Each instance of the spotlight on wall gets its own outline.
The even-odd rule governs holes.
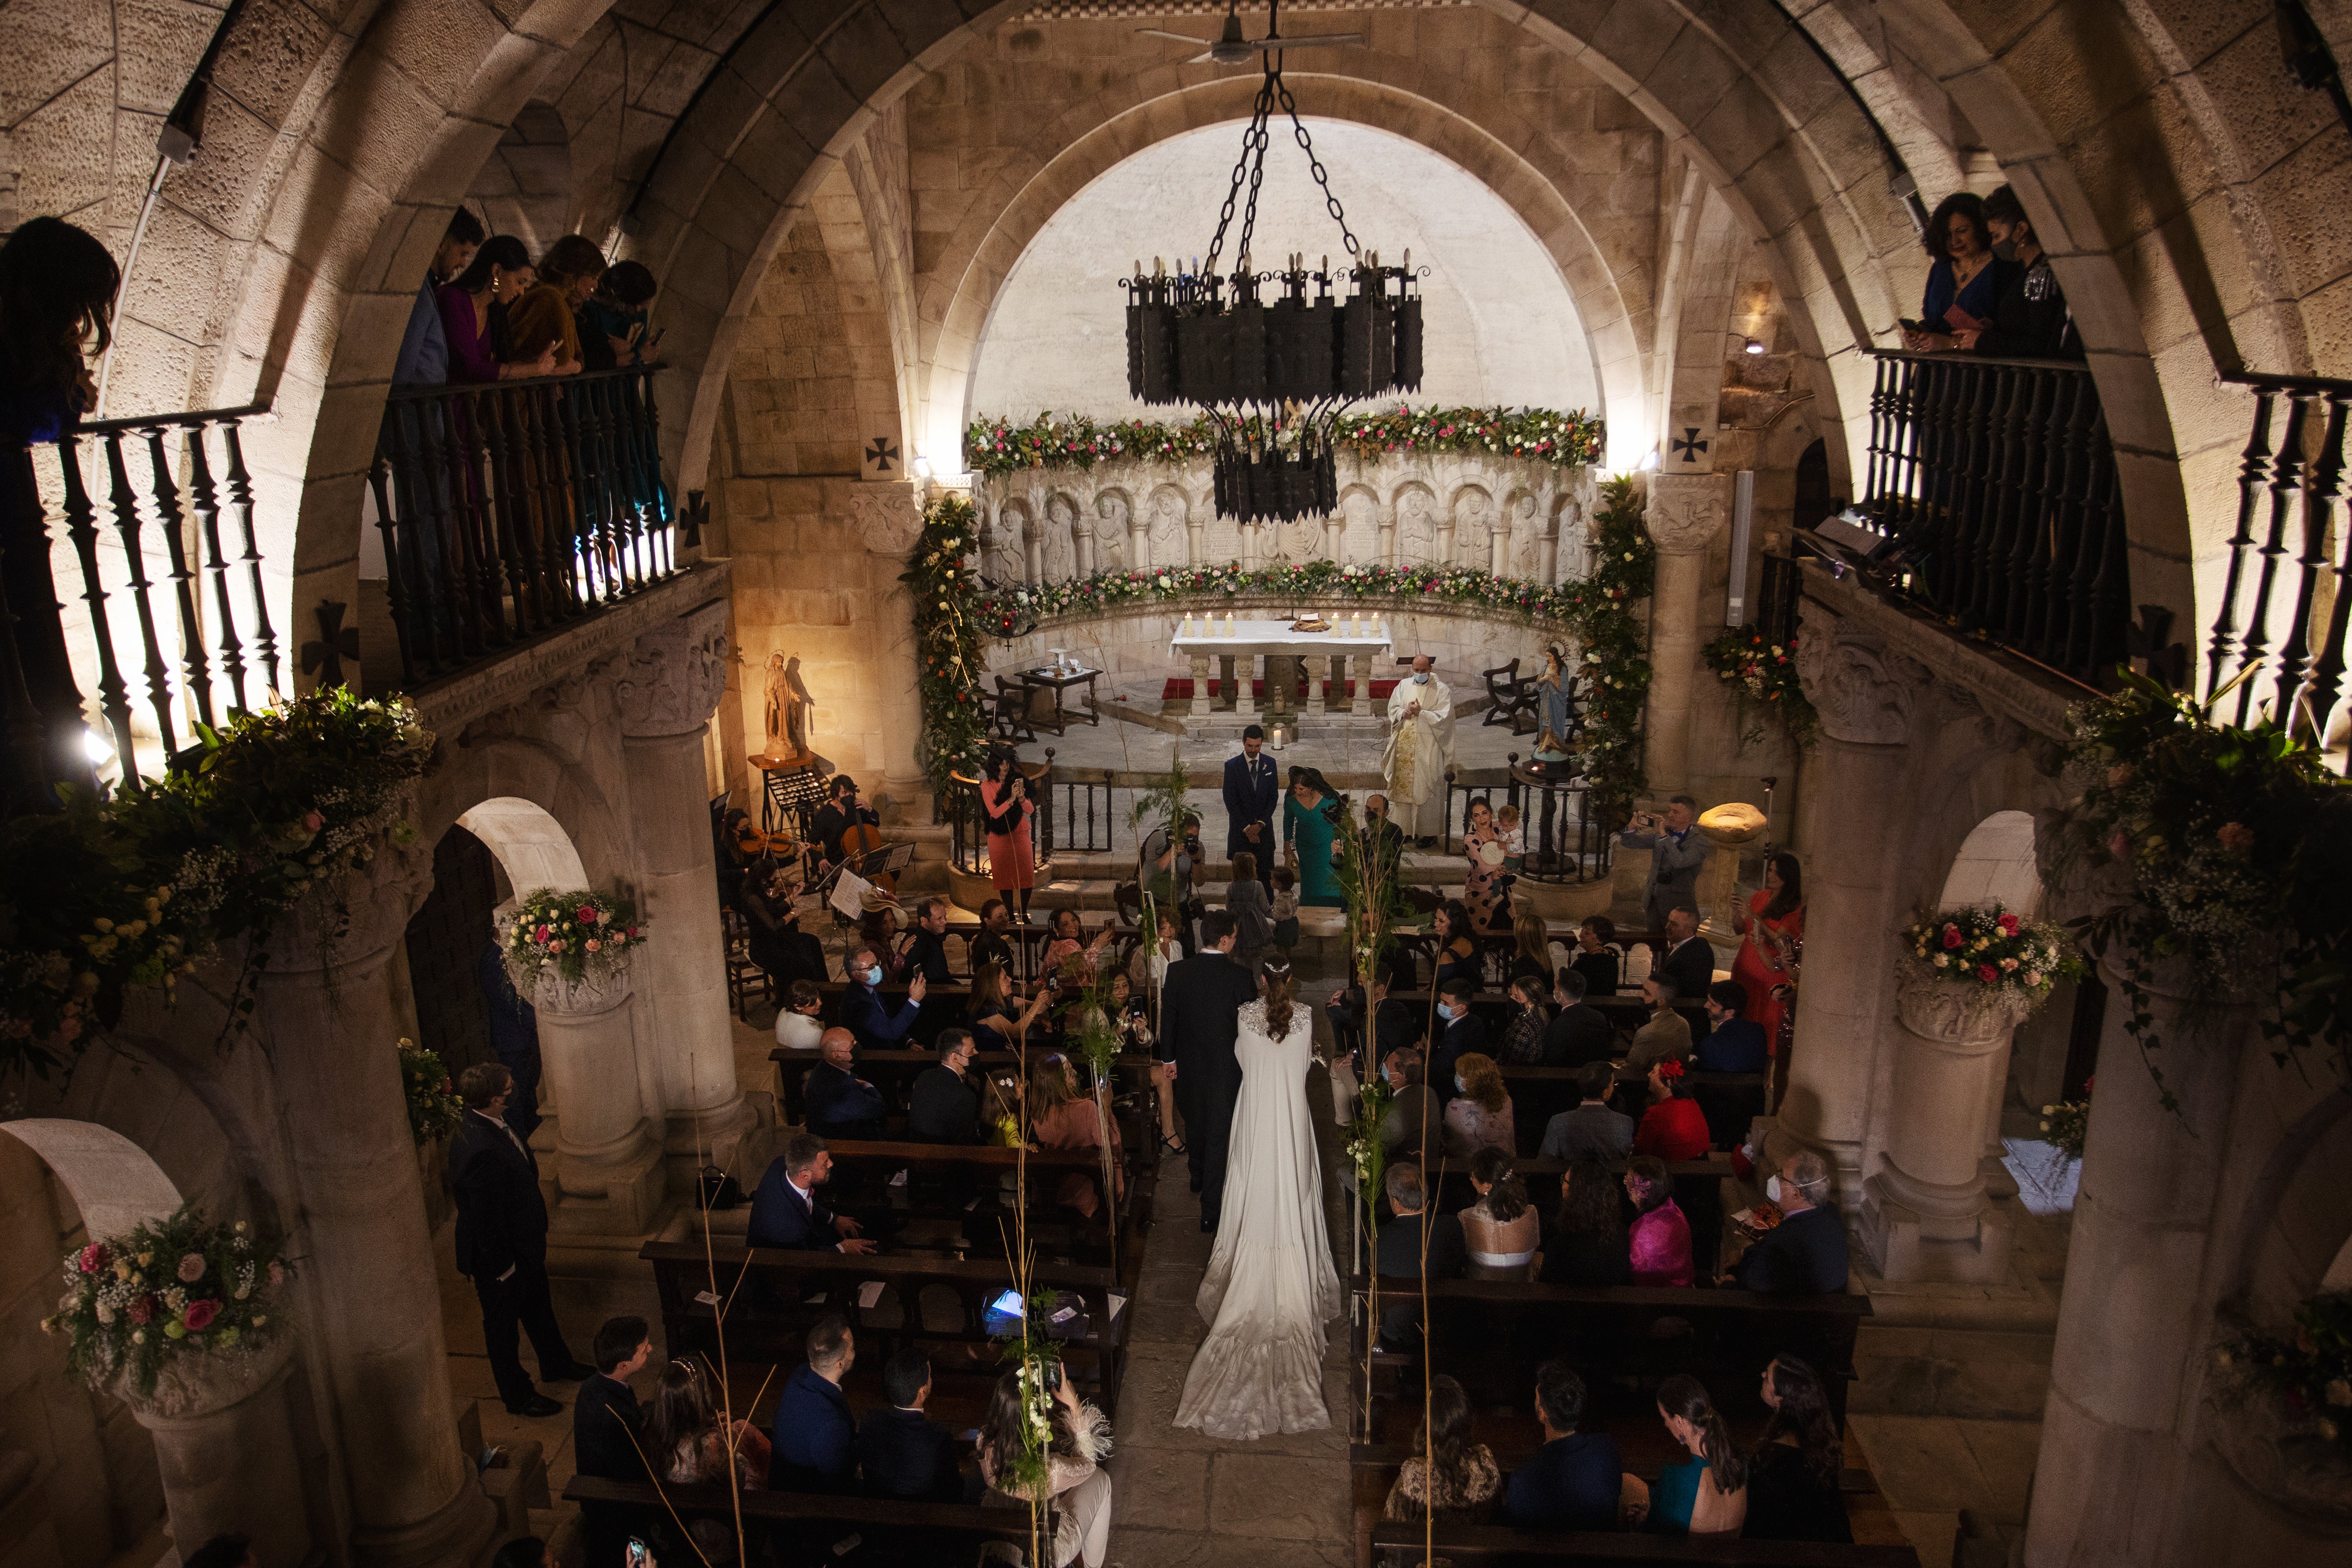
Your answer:
[[[1766,352],[1765,345],[1754,338],[1749,338],[1745,341],[1743,347],[1746,353],[1752,355],[1761,355]]]
[[[85,728],[82,748],[87,758],[94,767],[102,768],[114,760],[115,752],[113,746],[96,731]]]
[[[913,460],[911,467],[912,475],[915,479],[927,480],[932,477],[932,468],[929,458],[919,454]]]
[[[1641,471],[1646,472],[1655,470],[1659,464],[1659,457],[1657,451],[1654,448],[1643,456],[1638,467]]]

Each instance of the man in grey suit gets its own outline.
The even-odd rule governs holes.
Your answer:
[[[1698,807],[1695,798],[1685,795],[1673,795],[1664,814],[1636,813],[1619,840],[1626,848],[1652,850],[1654,857],[1643,898],[1648,929],[1664,929],[1670,912],[1678,905],[1697,906],[1696,883],[1701,869],[1712,852],[1711,843],[1695,826]]]

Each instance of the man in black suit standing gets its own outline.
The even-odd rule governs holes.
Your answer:
[[[1185,1124],[1186,1153],[1193,1190],[1201,1194],[1201,1230],[1213,1233],[1220,1215],[1231,1124],[1243,1078],[1235,1051],[1239,1009],[1257,996],[1255,976],[1229,957],[1234,942],[1234,921],[1229,910],[1211,910],[1201,922],[1203,951],[1170,965],[1162,994],[1162,1022],[1155,1049],[1160,1060],[1173,1063],[1176,1100]]]
[[[1274,763],[1263,755],[1264,731],[1253,723],[1243,731],[1243,754],[1227,760],[1223,770],[1223,798],[1229,816],[1228,856],[1246,851],[1253,855],[1257,868],[1257,879],[1270,890],[1276,847],[1274,822],[1281,788]]]
[[[643,1317],[626,1316],[608,1320],[597,1331],[592,1349],[598,1374],[583,1382],[574,1405],[574,1468],[577,1474],[622,1482],[644,1484],[649,1478],[642,1451],[644,1415],[628,1379],[643,1368],[652,1354],[648,1326]],[[643,1511],[626,1505],[591,1501],[582,1504],[582,1523],[585,1544],[585,1568],[622,1568],[626,1539],[646,1532]]]
[[[848,1255],[874,1253],[876,1243],[862,1237],[860,1223],[845,1215],[837,1215],[817,1198],[817,1191],[829,1178],[833,1163],[823,1138],[805,1132],[793,1136],[783,1154],[772,1161],[755,1191],[746,1235],[749,1246],[801,1250],[837,1250]]]
[[[499,1396],[510,1413],[535,1418],[558,1414],[562,1405],[538,1392],[518,1359],[518,1327],[529,1333],[545,1382],[583,1381],[594,1372],[570,1353],[553,1313],[545,1267],[548,1218],[534,1156],[503,1119],[514,1078],[509,1068],[484,1062],[465,1069],[457,1087],[467,1109],[451,1142],[447,1178],[456,1204],[456,1259],[457,1269],[472,1279],[481,1305],[487,1352]]]
[[[1673,979],[1679,997],[1693,1005],[1706,995],[1714,981],[1716,957],[1712,946],[1698,936],[1699,917],[1696,909],[1685,904],[1675,907],[1666,917],[1664,950],[1656,971]]]

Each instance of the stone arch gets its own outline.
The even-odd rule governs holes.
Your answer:
[[[534,801],[509,795],[487,799],[460,814],[456,823],[483,841],[504,869],[516,899],[541,889],[567,890],[587,887],[589,879],[572,839],[554,816]]]
[[[62,1118],[31,1118],[0,1123],[0,1131],[16,1137],[43,1161],[71,1196],[92,1239],[121,1234],[144,1222],[168,1218],[184,1202],[178,1189],[148,1152],[118,1131],[98,1123]]]
[[[572,231],[572,216],[575,206],[570,135],[561,113],[552,105],[535,98],[521,108],[476,174],[467,192],[467,205],[485,216],[490,232],[512,232],[523,239],[534,257],[541,255],[554,238]]]
[[[1937,907],[1990,906],[1997,904],[2025,918],[2038,914],[2045,896],[2035,853],[2035,823],[2031,812],[2011,809],[1994,813],[1978,824],[1962,842],[1943,884]]]

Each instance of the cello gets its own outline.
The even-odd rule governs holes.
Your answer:
[[[877,854],[885,847],[881,830],[875,825],[860,821],[852,823],[842,834],[840,861],[843,866],[856,868],[858,874],[881,890],[896,898],[896,876],[887,871],[867,872],[864,869],[869,856]]]

